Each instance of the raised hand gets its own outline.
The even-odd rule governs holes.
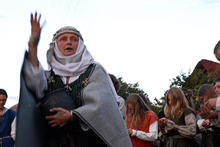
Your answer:
[[[29,42],[28,41],[29,48],[28,53],[29,51],[27,59],[30,61],[33,66],[34,67],[40,66],[39,65],[39,63],[37,55],[37,48],[40,38],[40,36],[42,28],[40,25],[41,14],[40,16],[39,14],[39,18],[37,12],[35,12],[34,16],[31,12],[31,36]]]
[[[40,36],[41,32],[41,26],[40,25],[41,13],[37,19],[37,15],[38,15],[36,11],[34,17],[32,13],[31,14],[31,31],[32,35],[36,35]]]

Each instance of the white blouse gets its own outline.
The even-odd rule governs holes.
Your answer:
[[[181,125],[177,127],[179,127],[178,131],[181,136],[188,138],[193,138],[196,134],[196,118],[194,114],[192,113],[191,113],[185,116],[185,124],[187,125]],[[168,123],[166,127],[164,128],[166,129],[161,129],[160,127],[160,130],[159,137],[161,141],[165,141],[165,139],[169,136],[165,135],[171,130],[174,129],[175,126],[177,126],[173,121],[169,120],[168,119]]]
[[[132,133],[131,136],[135,136],[140,139],[146,141],[151,141],[153,142],[157,140],[158,136],[158,121],[156,120],[150,125],[149,129],[149,133],[148,133],[141,131],[132,129]]]

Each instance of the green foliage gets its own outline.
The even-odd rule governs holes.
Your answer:
[[[189,69],[188,74],[185,73],[181,70],[180,74],[171,80],[170,88],[174,86],[187,88],[192,90],[193,94],[192,98],[195,106],[195,110],[200,111],[200,105],[203,104],[203,101],[197,96],[199,87],[203,84],[212,84],[215,77],[219,77],[220,75],[220,67],[217,67],[217,70],[213,73],[203,73],[203,71],[201,70],[197,70],[192,73],[194,74],[190,74],[191,72]],[[133,84],[124,82],[122,77],[120,77],[118,78],[121,83],[121,88],[118,93],[118,94],[126,100],[128,96],[132,93],[143,93],[147,99],[148,100],[150,109],[156,113],[154,114],[157,114],[164,109],[165,105],[165,91],[164,96],[159,99],[155,98],[153,103],[150,101],[147,94],[143,90],[139,88],[139,83],[135,83]],[[213,75],[214,75],[214,77],[210,76]]]
[[[212,84],[215,77],[219,77],[220,75],[220,71],[218,66],[217,69],[214,73],[213,73],[214,72],[204,74],[202,70],[197,70],[192,73],[194,74],[190,74],[190,69],[187,75],[181,71],[180,74],[171,80],[171,84],[170,87],[176,86],[179,87],[183,87],[189,89],[191,89],[193,91],[193,95],[192,98],[195,106],[195,110],[200,111],[200,105],[204,104],[203,103],[203,101],[196,95],[198,95],[198,91],[199,87],[203,84]],[[212,73],[213,74],[214,74],[214,77],[212,77]]]
[[[121,85],[121,87],[119,91],[118,90],[118,95],[119,95],[125,99],[126,100],[128,96],[132,93],[143,93],[145,96],[146,97],[148,98],[147,92],[146,94],[142,89],[139,88],[139,84],[138,82],[133,84],[124,82],[122,77],[119,77],[118,80],[120,81]]]
[[[126,102],[127,97],[132,93],[140,93],[144,94],[147,99],[148,103],[149,106],[151,110],[155,112],[157,114],[162,110],[161,107],[160,108],[157,104],[159,101],[156,103],[152,103],[149,99],[147,93],[143,91],[143,90],[139,88],[139,84],[138,82],[133,84],[129,83],[125,83],[127,82],[123,81],[123,78],[121,77],[118,78],[121,84],[121,87],[119,91],[118,90],[118,95],[124,98]]]

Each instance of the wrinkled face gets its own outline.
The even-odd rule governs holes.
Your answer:
[[[215,55],[216,59],[220,62],[220,49],[218,49]]]
[[[57,38],[57,45],[59,50],[64,56],[68,56],[72,55],[76,53],[79,41],[79,37],[76,35],[72,33],[65,33],[61,35]]]
[[[3,109],[6,102],[6,96],[2,94],[0,94],[0,109]]]
[[[130,104],[127,105],[129,111],[133,114],[133,106]]]
[[[172,108],[173,107],[171,99],[171,96],[169,94],[167,97],[167,104]]]
[[[215,92],[219,98],[220,96],[220,81],[218,82],[216,82],[215,85]]]
[[[209,98],[208,96],[204,95],[205,96],[201,96],[199,97],[203,100],[204,104]]]

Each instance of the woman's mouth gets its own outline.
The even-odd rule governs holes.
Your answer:
[[[72,50],[72,48],[66,48],[66,50]]]

